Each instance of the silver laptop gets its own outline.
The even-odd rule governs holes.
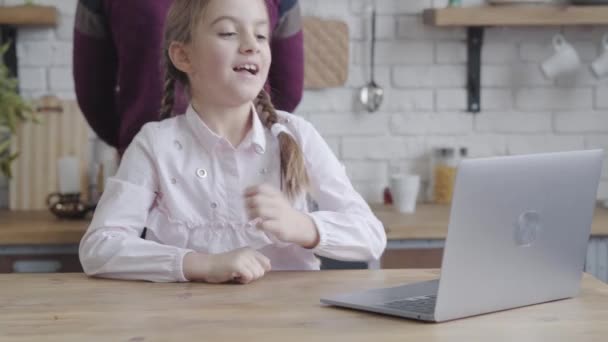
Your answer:
[[[321,303],[426,321],[439,322],[572,297],[578,295],[595,205],[603,155],[602,150],[579,151],[464,160],[459,166],[452,203],[450,219],[443,257],[440,279],[431,281],[322,298]]]

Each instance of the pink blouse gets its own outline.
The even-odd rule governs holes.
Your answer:
[[[89,275],[111,278],[145,280],[159,282],[185,281],[182,264],[184,255],[191,251],[216,254],[247,246],[256,249],[270,259],[273,270],[318,270],[320,265],[316,255],[347,261],[369,261],[380,257],[386,245],[386,235],[381,222],[375,217],[367,204],[352,186],[342,165],[313,126],[303,118],[279,111],[280,122],[298,142],[304,154],[306,167],[310,180],[309,196],[318,204],[319,210],[309,213],[307,195],[301,195],[292,202],[294,208],[311,216],[319,232],[320,242],[315,248],[309,249],[280,241],[256,228],[255,222],[248,219],[245,211],[243,193],[247,187],[264,183],[280,188],[279,146],[277,138],[263,125],[253,109],[253,127],[240,145],[235,148],[225,139],[212,132],[190,106],[185,114],[159,122],[152,122],[145,125],[125,152],[117,174],[109,179],[95,212],[93,220],[80,244],[79,256],[85,272]],[[139,238],[145,226],[147,230],[146,239]]]

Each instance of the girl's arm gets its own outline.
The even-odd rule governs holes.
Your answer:
[[[152,158],[153,154],[150,142],[154,128],[149,124],[144,127],[124,154],[120,167],[115,177],[109,179],[95,212],[92,222],[80,243],[79,256],[86,275],[109,278],[141,280],[164,282],[187,281],[183,273],[183,258],[190,250],[162,244],[140,238],[150,210],[155,201],[158,182],[156,167]]]
[[[386,237],[383,225],[374,215],[368,205],[353,187],[343,167],[324,140],[311,124],[301,119],[295,117],[291,121],[297,124],[296,130],[300,136],[299,140],[305,157],[307,171],[311,182],[311,194],[319,206],[319,211],[313,212],[309,214],[316,226],[319,234],[319,244],[313,249],[316,254],[331,258],[348,261],[366,261],[380,258],[386,246]]]

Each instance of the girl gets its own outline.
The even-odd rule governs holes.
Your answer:
[[[314,254],[342,260],[369,260],[379,258],[387,244],[383,227],[350,183],[343,168],[316,130],[304,119],[274,109],[264,88],[271,60],[269,45],[269,17],[264,0],[175,0],[167,17],[164,47],[166,74],[161,116],[165,120],[146,124],[127,149],[116,176],[109,179],[90,226],[80,244],[79,255],[85,272],[91,276],[164,282],[187,281],[223,282],[235,280],[247,284],[272,270],[319,270],[319,261]],[[186,85],[191,96],[190,106],[183,115],[172,116],[174,86],[178,81]],[[309,213],[307,208],[307,193],[316,200],[321,210]]]

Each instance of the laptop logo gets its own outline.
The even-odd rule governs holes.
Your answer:
[[[519,247],[528,247],[532,246],[537,239],[539,235],[542,228],[541,220],[540,215],[537,211],[525,211],[520,215],[516,224],[515,225],[515,240]]]

